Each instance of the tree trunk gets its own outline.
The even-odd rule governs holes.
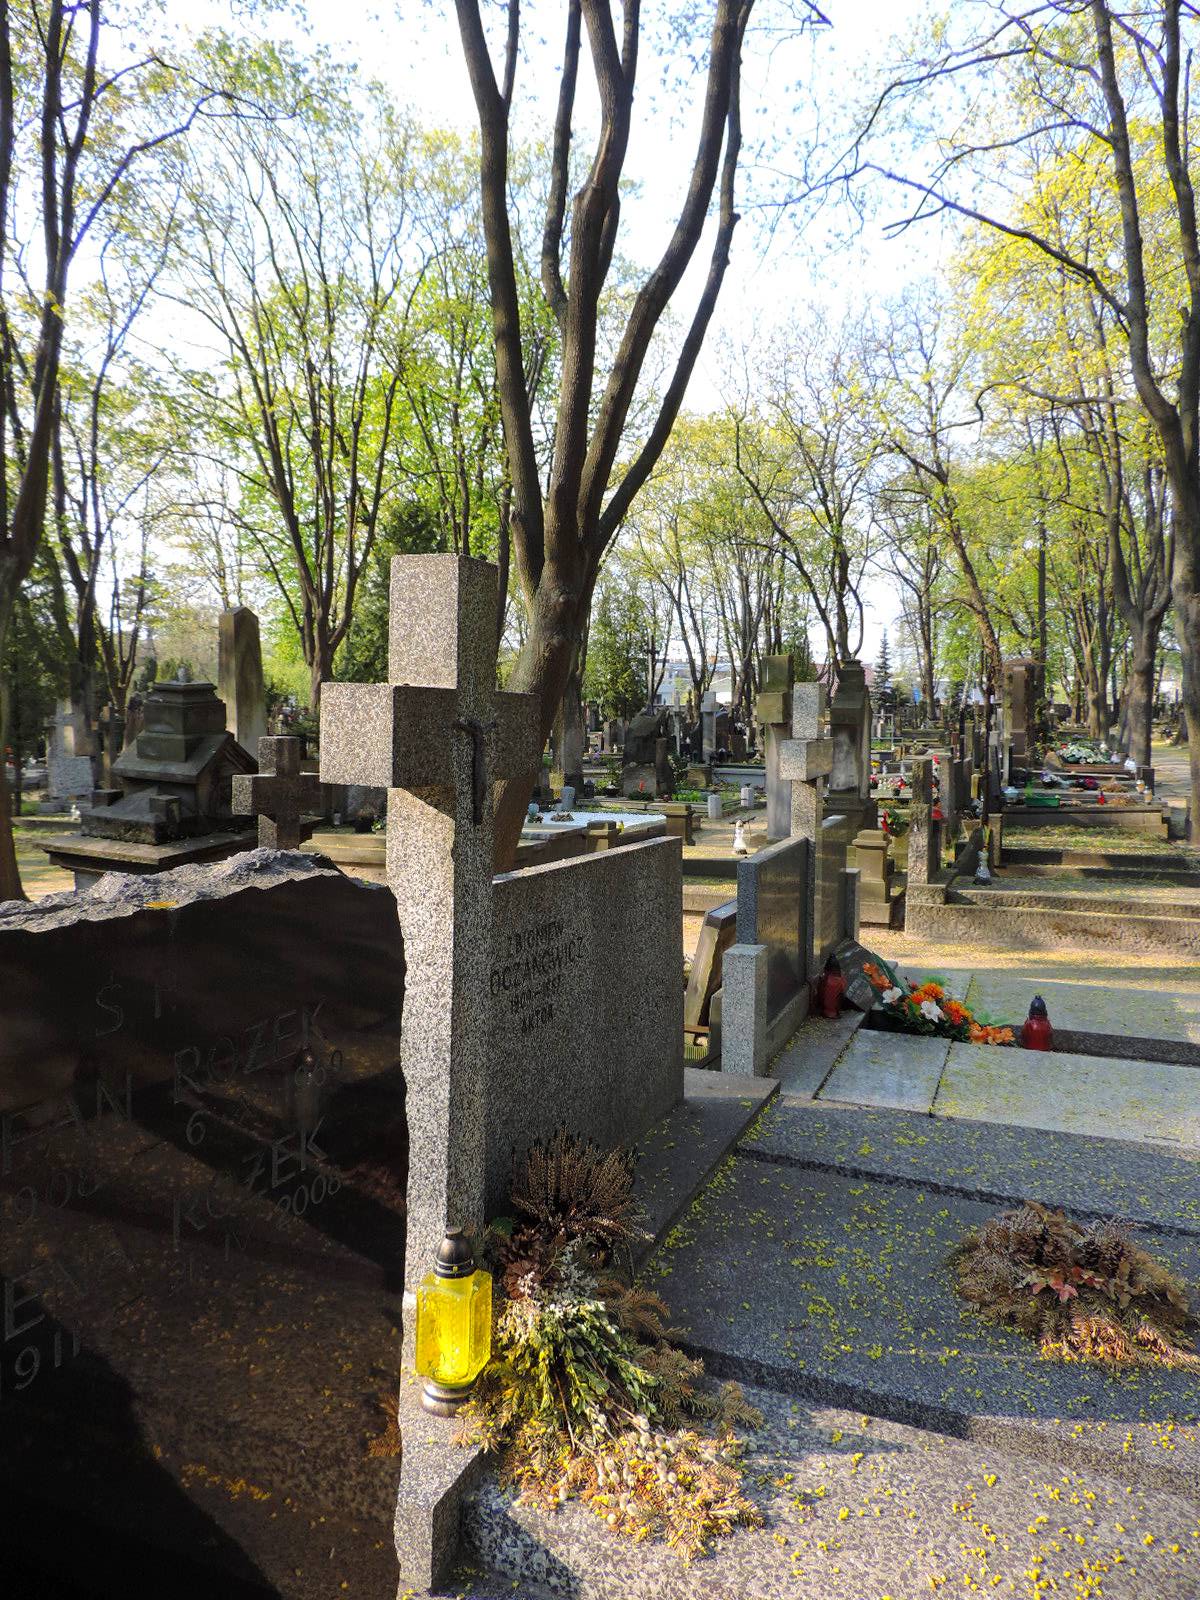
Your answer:
[[[591,599],[590,587],[582,594],[573,592],[567,584],[556,582],[546,570],[529,607],[529,624],[526,639],[507,686],[511,691],[537,694],[540,710],[535,752],[526,771],[503,775],[495,789],[494,855],[496,871],[511,870],[538,766],[564,694]]]
[[[1140,638],[1134,644],[1126,685],[1127,741],[1125,747],[1129,756],[1140,765],[1150,765],[1155,673],[1156,639],[1147,650],[1145,640]]]
[[[1193,737],[1193,730],[1200,729],[1200,593],[1181,593],[1181,584],[1175,591],[1176,630],[1181,652],[1183,686],[1182,701],[1187,730],[1191,787],[1189,839],[1193,845],[1200,844],[1200,737]]]
[[[314,642],[313,656],[310,662],[310,712],[315,717],[319,714],[321,685],[332,679],[334,650],[322,632],[318,632]]]
[[[0,900],[27,899],[22,886],[15,851],[7,778],[7,760],[8,732],[11,721],[11,692],[7,677],[0,673]],[[15,600],[15,583],[6,582],[8,575],[0,568],[0,663],[4,660]]]
[[[582,798],[583,773],[582,768],[585,739],[580,677],[576,660],[570,671],[561,704],[561,737],[559,751],[564,784],[575,787],[578,796]]]

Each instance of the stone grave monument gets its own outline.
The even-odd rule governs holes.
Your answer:
[[[248,607],[238,606],[220,613],[218,639],[218,692],[226,707],[228,729],[243,748],[254,752],[258,747],[258,740],[268,733],[259,621],[257,615]]]
[[[405,970],[393,896],[307,858],[257,851],[221,863],[135,878],[109,876],[89,891],[5,904],[0,918],[0,1290],[6,1322],[0,1344],[0,1484],[5,1492],[5,1592],[30,1593],[9,1565],[19,1545],[40,1574],[39,1595],[113,1593],[276,1594],[300,1600],[396,1594],[392,1530],[401,1465],[394,1425],[395,1374],[400,1352],[407,1154],[399,1030]]]
[[[254,838],[233,809],[233,777],[255,771],[255,759],[226,731],[224,706],[208,682],[173,681],[156,683],[144,698],[142,731],[111,765],[116,787],[92,791],[92,805],[83,813],[80,836],[52,837],[43,845],[54,863],[74,871],[77,887],[86,887],[106,871],[153,873],[196,861],[219,859],[250,847]]]
[[[855,832],[875,824],[875,807],[870,795],[871,749],[871,704],[862,663],[851,659],[839,667],[837,688],[829,707],[829,723],[833,755],[827,795],[829,810],[849,818]]]
[[[757,699],[756,715],[764,730],[764,746],[768,842],[787,838],[791,829],[791,808],[790,785],[779,773],[779,743],[791,734],[794,675],[794,659],[789,655],[767,656],[763,666],[763,686]]]
[[[58,703],[54,717],[46,722],[47,758],[47,787],[50,798],[65,806],[73,802],[85,802],[96,783],[82,712],[66,699]]]
[[[295,737],[264,737],[257,741],[259,772],[254,775],[237,775],[233,781],[233,804],[236,812],[258,816],[258,842],[260,847],[289,851],[296,851],[312,832],[312,824],[303,819],[307,816],[320,816],[323,811],[323,787],[318,776],[300,771],[301,741]]]
[[[673,774],[669,758],[670,743],[668,735],[669,719],[668,712],[647,710],[631,720],[625,733],[624,758],[621,776],[621,791],[626,798],[670,798],[674,789]]]

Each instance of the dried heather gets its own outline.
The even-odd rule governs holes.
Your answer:
[[[1128,1227],[1114,1220],[1082,1224],[1035,1202],[1027,1202],[1017,1209],[1000,1215],[967,1235],[952,1256],[958,1292],[991,1320],[1009,1323],[1036,1340],[1047,1357],[1090,1360],[1111,1365],[1157,1365],[1200,1370],[1200,1357],[1192,1350],[1197,1322],[1185,1284],[1165,1266],[1132,1243]]]

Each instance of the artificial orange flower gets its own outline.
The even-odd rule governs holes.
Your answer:
[[[871,962],[865,962],[863,968],[864,973],[873,986],[881,991],[889,989],[893,986],[890,978],[875,964]]]
[[[940,1003],[944,997],[944,989],[935,982],[929,981],[911,991],[911,997],[919,1003],[928,1000],[932,1000]]]
[[[971,1021],[970,1013],[962,1003],[953,999],[945,999],[942,1008],[946,1019],[955,1026],[961,1025],[965,1021]]]

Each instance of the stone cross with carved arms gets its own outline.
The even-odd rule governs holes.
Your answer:
[[[538,731],[536,697],[495,690],[497,569],[483,561],[449,554],[395,557],[391,569],[388,683],[380,684],[327,683],[321,690],[321,780],[388,788],[387,868],[404,944],[405,982],[401,1043],[410,1145],[405,1280],[410,1289],[431,1267],[447,1224],[477,1233],[483,1222],[490,1005],[488,984],[492,952],[493,777],[534,766]]]
[[[302,820],[306,813],[319,815],[322,810],[322,788],[317,774],[300,772],[301,741],[295,737],[260,737],[258,741],[259,773],[234,775],[231,804],[235,814],[258,814],[259,847],[296,851],[312,832],[312,826]]]

